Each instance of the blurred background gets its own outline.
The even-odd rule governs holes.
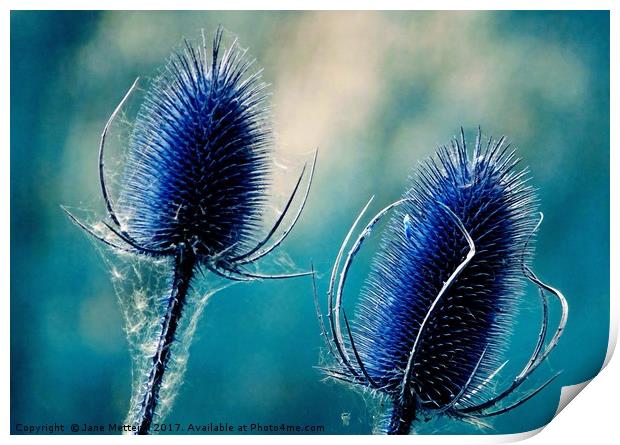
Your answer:
[[[609,307],[609,13],[605,12],[156,12],[12,12],[11,17],[11,429],[18,423],[122,423],[128,408],[131,386],[131,362],[121,314],[106,265],[90,241],[59,209],[60,203],[92,210],[100,217],[104,215],[97,176],[97,150],[100,133],[109,115],[137,76],[153,77],[184,38],[197,39],[203,27],[209,38],[219,23],[232,33],[264,69],[264,77],[271,85],[276,154],[290,165],[288,182],[275,182],[275,189],[284,195],[301,162],[318,146],[320,153],[314,187],[300,221],[282,249],[300,270],[312,261],[321,274],[318,285],[323,296],[328,272],[350,224],[371,194],[376,196],[372,209],[377,210],[400,197],[415,166],[464,127],[471,141],[479,124],[485,136],[507,134],[531,169],[532,183],[538,188],[545,219],[538,238],[535,271],[549,283],[565,292],[570,305],[569,323],[557,349],[525,387],[531,387],[554,371],[565,370],[555,383],[520,408],[491,420],[492,429],[483,429],[445,418],[417,424],[418,433],[509,433],[542,427],[554,415],[561,387],[591,379],[600,368],[607,348]],[[186,376],[168,421],[322,425],[331,434],[369,434],[382,410],[373,399],[334,382],[323,382],[317,369],[323,347],[313,305],[309,279],[235,285],[216,294],[206,307],[191,348]],[[510,361],[497,384],[509,384],[535,344],[540,315],[535,288],[528,289],[507,355]],[[348,282],[347,307],[353,308],[372,253],[374,240],[359,258]],[[268,264],[263,272],[279,272],[277,265]]]

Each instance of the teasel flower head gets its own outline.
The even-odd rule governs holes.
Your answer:
[[[161,333],[153,342],[157,345],[150,370],[141,387],[142,400],[132,418],[136,420],[139,433],[148,433],[156,410],[160,389],[188,292],[197,270],[207,270],[233,281],[288,278],[309,275],[305,272],[276,275],[262,274],[246,269],[279,246],[296,224],[306,203],[316,162],[315,154],[304,193],[300,192],[303,179],[308,176],[304,167],[282,211],[266,235],[260,236],[265,207],[269,197],[272,133],[269,123],[268,92],[260,70],[253,69],[254,60],[248,58],[234,40],[225,50],[222,46],[223,29],[218,27],[210,49],[203,34],[202,44],[196,45],[186,41],[183,49],[172,56],[150,85],[132,128],[117,201],[113,202],[107,187],[104,165],[104,148],[109,127],[137,84],[137,79],[108,121],[102,133],[99,154],[99,176],[102,196],[109,218],[102,223],[107,232],[102,234],[69,213],[71,219],[96,239],[118,252],[158,258],[171,258],[174,262],[166,308],[161,319]],[[295,200],[300,195],[298,207],[283,227]]]
[[[416,417],[442,414],[471,421],[502,414],[524,403],[549,384],[557,375],[552,377],[541,386],[503,407],[493,409],[514,392],[543,361],[557,344],[566,322],[568,306],[561,292],[542,282],[530,268],[535,251],[530,241],[542,220],[534,190],[528,183],[528,171],[519,169],[520,160],[503,137],[496,141],[490,138],[484,148],[479,128],[473,154],[468,154],[463,130],[460,141],[455,138],[449,147],[440,147],[436,155],[420,166],[403,198],[386,207],[373,217],[344,255],[354,231],[370,203],[362,210],[342,245],[332,271],[328,293],[328,324],[324,323],[317,300],[317,309],[322,330],[336,365],[322,369],[330,377],[364,387],[388,397],[393,406],[382,428],[387,434],[408,434]],[[489,395],[490,383],[504,365],[500,361],[514,327],[516,313],[526,279],[538,286],[542,303],[543,319],[536,345],[529,361],[508,387],[497,394]],[[376,224],[390,211],[394,214],[385,229],[361,293],[354,320],[349,321],[343,306],[344,285],[353,259]],[[562,314],[558,327],[547,343],[548,313],[547,293],[561,302]]]
[[[232,47],[220,58],[219,40],[215,42],[213,53],[208,53],[204,45],[196,48],[187,43],[184,53],[172,58],[164,71],[155,81],[146,96],[131,136],[119,212],[127,216],[126,231],[140,245],[152,250],[164,250],[183,242],[190,242],[201,261],[228,248],[228,254],[240,253],[260,226],[267,192],[271,135],[267,120],[265,84],[257,73],[247,78],[243,76],[252,61],[241,61],[241,54]]]

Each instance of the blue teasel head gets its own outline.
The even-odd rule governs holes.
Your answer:
[[[566,323],[567,305],[561,293],[539,280],[530,267],[534,252],[530,242],[541,221],[534,189],[527,184],[527,170],[517,169],[520,161],[503,137],[495,142],[491,137],[483,148],[480,130],[472,154],[468,154],[463,131],[460,140],[454,139],[449,147],[440,147],[435,157],[422,164],[403,197],[380,211],[361,232],[345,257],[344,253],[356,227],[370,203],[361,212],[343,243],[333,268],[328,293],[328,327],[319,313],[323,335],[328,339],[328,348],[337,361],[336,367],[323,369],[328,376],[368,388],[388,396],[394,403],[383,429],[388,434],[407,434],[421,411],[433,416],[440,413],[468,420],[498,415],[524,403],[551,382],[555,376],[538,388],[506,407],[491,409],[515,391],[548,355],[557,343]],[[525,367],[510,386],[498,394],[488,396],[489,383],[504,365],[500,361],[508,342],[526,278],[538,286],[543,307],[543,322],[533,354]],[[353,259],[375,225],[391,210],[393,215],[385,230],[361,293],[354,320],[349,321],[342,305],[344,284]],[[548,313],[546,292],[558,298],[562,306],[562,316],[557,330],[546,345]]]
[[[282,211],[266,234],[260,236],[265,204],[269,197],[272,133],[269,123],[266,84],[262,79],[260,70],[251,71],[254,60],[248,58],[235,42],[222,50],[222,28],[218,28],[210,49],[203,35],[202,44],[196,45],[186,41],[183,49],[173,55],[150,85],[132,128],[118,198],[114,203],[107,189],[104,167],[104,148],[109,127],[138,82],[134,83],[105,125],[99,147],[99,180],[108,218],[103,224],[103,233],[88,226],[68,212],[71,219],[89,234],[115,251],[151,257],[173,259],[168,295],[163,300],[164,309],[158,318],[162,328],[151,342],[157,346],[136,389],[138,393],[132,400],[129,417],[138,434],[148,434],[154,418],[177,330],[197,270],[207,269],[220,276],[237,281],[290,278],[311,274],[307,272],[267,275],[248,270],[247,266],[266,256],[281,244],[298,221],[309,193],[317,157],[315,153],[305,191],[299,201],[298,208],[283,226],[306,174],[305,165]]]
[[[176,54],[153,82],[145,97],[130,138],[126,168],[119,205],[119,213],[126,215],[125,230],[138,244],[152,250],[164,250],[182,242],[191,243],[198,257],[207,258],[228,249],[229,254],[240,253],[260,227],[269,179],[271,131],[269,127],[266,103],[266,83],[261,80],[260,71],[245,76],[253,60],[243,60],[241,51],[233,44],[221,55],[220,45],[222,34],[217,32],[211,53],[204,44],[196,48],[186,41],[184,51]]]
[[[132,128],[117,203],[112,202],[106,185],[104,167],[104,147],[109,127],[138,83],[137,79],[109,119],[102,134],[99,155],[99,175],[102,193],[111,223],[103,222],[108,232],[101,236],[69,214],[80,227],[115,250],[158,257],[177,255],[180,248],[191,254],[195,263],[227,278],[243,280],[275,277],[252,274],[242,267],[263,257],[282,242],[298,220],[308,195],[316,161],[316,153],[313,161],[309,179],[298,210],[280,236],[274,239],[298,192],[306,171],[304,167],[282,212],[265,238],[258,241],[265,205],[269,195],[272,133],[270,125],[267,85],[262,79],[262,70],[252,69],[255,61],[246,57],[246,51],[239,48],[236,39],[226,48],[222,48],[223,29],[219,27],[209,48],[203,33],[202,43],[197,45],[186,41],[183,48],[174,54],[150,85]]]

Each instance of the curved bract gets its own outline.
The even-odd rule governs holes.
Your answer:
[[[332,343],[329,348],[338,360],[337,368],[326,370],[327,374],[338,379],[367,386],[390,397],[395,404],[386,432],[407,433],[418,409],[464,417],[494,415],[484,411],[514,391],[548,354],[557,342],[566,320],[567,307],[561,293],[538,280],[529,267],[534,251],[529,241],[538,227],[540,216],[534,191],[527,183],[525,170],[516,169],[519,161],[504,138],[482,145],[480,131],[472,155],[468,155],[463,133],[460,141],[454,139],[449,147],[441,147],[435,157],[422,165],[402,199],[380,211],[362,231],[346,257],[336,286],[336,276],[354,226],[344,242],[335,264],[328,294],[329,318]],[[538,343],[530,361],[510,389],[489,400],[486,385],[501,365],[502,350],[507,346],[523,285],[528,279],[540,287],[545,315]],[[390,210],[393,216],[383,232],[379,249],[375,254],[353,320],[349,321],[342,307],[344,285],[352,260],[373,227]],[[545,291],[558,297],[563,304],[563,318],[547,348],[543,349],[548,321]],[[340,318],[342,313],[347,333],[343,336]]]

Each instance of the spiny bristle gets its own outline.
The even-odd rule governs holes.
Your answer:
[[[131,134],[127,164],[119,200],[119,215],[126,225],[126,232],[146,249],[162,250],[183,242],[192,245],[199,260],[225,250],[231,255],[246,247],[259,226],[268,184],[269,165],[268,158],[271,135],[267,122],[265,83],[261,79],[260,70],[248,75],[253,60],[245,59],[245,53],[234,43],[221,54],[222,29],[218,29],[210,52],[204,40],[198,47],[186,42],[184,50],[173,56],[149,89]]]
[[[533,189],[524,182],[525,171],[515,171],[518,161],[503,138],[496,142],[490,140],[485,150],[477,139],[472,159],[468,157],[464,137],[460,142],[455,139],[449,147],[440,147],[435,158],[423,164],[404,196],[406,200],[397,210],[385,230],[352,325],[359,354],[368,374],[383,392],[398,398],[406,370],[410,364],[410,388],[423,408],[440,409],[451,403],[463,388],[472,388],[495,369],[513,323],[517,301],[523,291],[522,260],[527,264],[533,253],[532,248],[523,249],[537,222],[536,201]],[[467,256],[471,246],[458,223],[459,218],[475,245],[475,254],[439,299],[443,287]]]

